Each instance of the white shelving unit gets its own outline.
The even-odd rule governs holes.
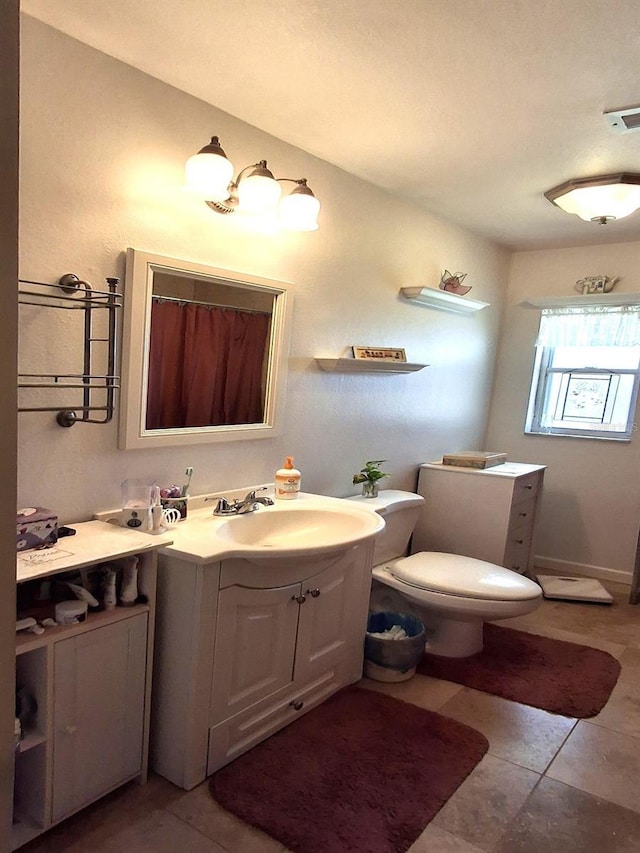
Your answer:
[[[402,297],[416,304],[420,304],[431,308],[459,313],[473,313],[488,307],[488,303],[455,294],[439,289],[424,287],[404,287],[399,290]]]
[[[428,366],[427,364],[390,361],[378,361],[365,359],[345,358],[317,358],[315,360],[323,371],[347,373],[380,373],[395,374],[416,372]]]
[[[138,556],[138,591],[146,597],[146,603],[89,613],[84,623],[46,628],[43,634],[21,632],[16,635],[16,687],[23,689],[29,713],[23,714],[26,728],[15,752],[14,815],[11,845],[13,851],[104,794],[133,779],[146,780],[147,770],[157,571],[157,549],[171,542],[171,537],[143,534],[98,521],[73,525],[76,535],[47,550],[21,552],[17,559],[17,579],[18,583],[49,579],[59,573],[82,568],[87,569],[128,556]]]

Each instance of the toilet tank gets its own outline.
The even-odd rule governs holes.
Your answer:
[[[421,495],[399,490],[381,490],[376,498],[367,498],[360,496],[349,497],[348,500],[357,501],[379,513],[384,518],[385,528],[376,536],[374,548],[374,567],[407,554],[409,541],[425,502]]]

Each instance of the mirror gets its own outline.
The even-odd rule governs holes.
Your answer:
[[[285,283],[129,249],[126,266],[119,445],[124,449],[264,438],[277,434],[283,397],[292,295]]]

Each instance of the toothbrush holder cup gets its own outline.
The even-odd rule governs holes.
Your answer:
[[[186,496],[161,498],[160,501],[164,510],[177,510],[179,514],[179,518],[176,520],[183,520],[187,518],[188,510],[188,503],[189,497],[187,494]]]

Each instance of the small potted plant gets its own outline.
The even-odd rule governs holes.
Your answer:
[[[372,460],[366,462],[360,472],[353,475],[353,484],[362,484],[362,496],[369,498],[377,497],[379,488],[378,482],[383,478],[390,475],[380,470],[378,466],[387,460]]]

